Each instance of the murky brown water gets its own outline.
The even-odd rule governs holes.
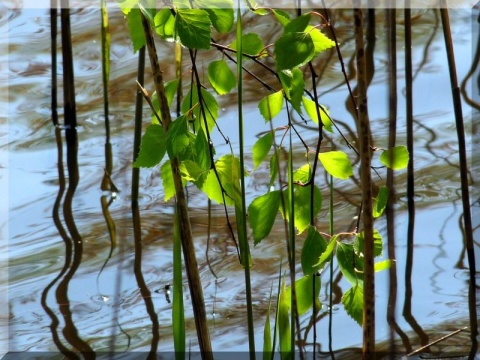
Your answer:
[[[110,99],[112,141],[114,161],[112,179],[121,192],[109,208],[118,233],[116,248],[112,248],[101,205],[105,137],[101,75],[100,17],[98,9],[72,11],[75,69],[78,113],[80,182],[73,201],[74,218],[83,242],[81,263],[69,285],[68,294],[71,316],[79,335],[95,351],[149,351],[151,344],[151,321],[133,272],[135,257],[130,202],[134,104],[137,58],[132,53],[121,14],[113,5],[110,11],[112,41]],[[59,186],[55,135],[50,112],[50,37],[48,9],[5,10],[0,7],[0,26],[9,36],[0,40],[9,50],[1,55],[1,103],[6,109],[0,116],[0,181],[6,186],[2,196],[2,253],[8,254],[8,278],[1,283],[8,291],[8,303],[1,331],[10,351],[59,351],[52,338],[52,319],[41,304],[42,292],[46,304],[60,320],[59,339],[67,344],[61,332],[64,320],[52,282],[67,261],[65,246],[52,219],[52,210]],[[468,270],[460,223],[461,209],[456,137],[443,39],[433,11],[417,11],[414,32],[414,68],[419,70],[414,82],[415,114],[416,221],[413,276],[412,315],[419,327],[412,331],[412,322],[402,316],[405,289],[406,225],[406,170],[397,173],[396,240],[398,288],[397,323],[415,346],[422,329],[432,341],[439,335],[468,325]],[[221,208],[213,205],[210,237],[208,233],[207,201],[204,196],[189,188],[191,217],[214,350],[246,351],[247,336],[243,286],[244,276]],[[140,196],[143,244],[142,271],[160,327],[158,351],[172,351],[171,306],[163,292],[164,286],[172,281],[172,203],[165,204],[157,169],[142,170]],[[278,218],[278,230],[252,250],[252,282],[257,348],[261,349],[264,322],[271,286],[276,286],[279,266],[285,257],[284,234]],[[387,77],[383,15],[379,9],[375,58],[375,75],[369,90],[373,136],[377,147],[387,147]],[[354,140],[355,125],[344,104],[347,94],[339,65],[326,57],[317,65],[320,70],[326,63],[326,72],[320,85],[321,99],[350,139]],[[471,10],[451,13],[459,79],[463,79],[469,70],[477,27],[473,28]],[[338,231],[348,230],[354,220],[359,190],[351,180],[336,183],[335,224]],[[361,345],[362,331],[339,305],[335,305],[333,324],[333,349],[339,349]],[[386,315],[388,292],[388,272],[377,274],[377,336],[379,341],[387,339],[389,333]],[[232,99],[219,99],[223,107],[218,124],[237,147],[236,109],[229,106]],[[346,62],[350,61],[354,45],[347,12],[337,13],[339,23],[337,32]],[[248,132],[247,146],[251,146],[260,132],[267,129],[253,102],[246,109]],[[248,202],[266,190],[269,170],[261,168],[248,179]],[[468,147],[473,148],[479,117],[464,102]],[[317,324],[318,342],[323,352],[328,348],[327,307]],[[185,285],[188,343],[195,349],[196,340],[188,292]],[[404,98],[399,96],[398,144],[405,144]],[[403,89],[402,27],[399,20],[399,61],[398,84]],[[322,279],[321,301],[327,305],[329,283],[327,270]],[[250,24],[254,29],[275,36],[276,28],[263,24]],[[300,132],[306,140],[315,140],[316,131],[299,125]],[[478,192],[473,191],[476,234],[478,240]],[[229,151],[217,133],[213,136],[219,153]],[[335,268],[336,289],[347,290],[347,285]],[[319,229],[327,231],[326,209],[318,219]],[[247,83],[247,97],[253,101],[259,90]],[[386,239],[385,220],[381,217],[376,225]],[[165,72],[167,79],[174,69],[166,64]],[[472,157],[471,162],[478,170],[478,157]],[[302,162],[302,148],[298,146],[298,160]],[[334,141],[341,149],[344,145],[335,136]],[[200,63],[206,65],[212,51]],[[169,53],[171,44],[165,44],[165,54]],[[306,327],[309,319],[304,317],[301,326]],[[323,184],[324,198],[329,193]],[[311,330],[306,341],[312,342]],[[334,302],[341,301],[337,292]],[[298,238],[299,249],[303,238]]]

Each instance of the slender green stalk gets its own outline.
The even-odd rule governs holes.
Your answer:
[[[182,252],[179,226],[177,217],[178,209],[175,209],[174,235],[173,252],[173,293],[172,316],[173,338],[174,338],[175,358],[178,360],[185,358],[186,347],[185,324],[184,312],[183,291],[182,266],[181,252]]]
[[[329,322],[328,326],[329,340],[329,349],[330,355],[333,360],[335,359],[333,351],[333,289],[333,274],[334,270],[333,265],[333,253],[330,258],[329,269],[329,281],[330,285],[329,290]],[[329,232],[333,237],[334,231],[334,212],[333,208],[334,204],[334,193],[333,176],[330,176],[330,192],[329,201],[330,201],[329,208]],[[333,239],[329,241],[334,241]]]
[[[243,62],[242,53],[243,46],[242,35],[242,17],[240,5],[240,0],[238,0],[236,38],[237,36],[237,75],[238,81],[237,85],[238,95],[238,113],[239,135],[240,159],[240,176],[241,198],[241,214],[242,220],[240,226],[244,228],[238,230],[241,258],[243,263],[245,279],[246,292],[248,331],[250,359],[255,359],[255,348],[253,315],[252,302],[250,271],[250,257],[248,240],[246,236],[247,232],[246,223],[247,223],[246,214],[246,203],[244,153],[244,134],[243,111],[243,83],[242,79],[243,75],[242,62]]]

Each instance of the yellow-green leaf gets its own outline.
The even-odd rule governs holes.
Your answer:
[[[283,91],[278,91],[263,98],[259,103],[258,107],[260,111],[266,122],[271,120],[280,113],[283,107]]]
[[[380,161],[386,166],[394,170],[399,170],[404,168],[408,165],[409,159],[409,154],[407,148],[404,146],[397,146],[393,148],[383,151],[380,157]]]
[[[305,97],[302,97],[302,102],[306,112],[309,117],[317,124],[319,123],[318,120],[317,107],[315,102]],[[333,125],[328,115],[328,110],[324,107],[318,107],[318,113],[320,114],[320,118],[324,127],[325,131],[333,132]]]
[[[351,164],[347,156],[344,152],[340,151],[330,151],[330,152],[319,153],[319,159],[322,164],[327,172],[334,177],[340,179],[347,179],[353,175],[353,169]]]

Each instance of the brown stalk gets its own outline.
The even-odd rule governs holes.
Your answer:
[[[367,84],[366,63],[363,32],[363,17],[362,10],[358,7],[354,9],[354,22],[355,34],[358,96],[357,100],[359,124],[358,128],[359,134],[361,166],[362,201],[364,233],[365,239],[363,252],[365,261],[364,264],[364,297],[363,320],[363,357],[366,359],[374,359],[375,353],[375,303],[374,262],[372,200],[372,184],[370,168],[371,164],[370,126],[369,121],[367,103]]]
[[[185,264],[196,326],[198,340],[201,353],[203,359],[213,359],[211,344],[208,327],[202,286],[199,274],[189,216],[187,202],[179,169],[179,161],[177,157],[170,158],[175,188],[180,231]],[[162,71],[159,63],[151,27],[142,12],[142,22],[146,38],[147,47],[150,59],[155,87],[159,102],[161,115],[163,121],[162,125],[166,134],[172,121],[165,91]]]

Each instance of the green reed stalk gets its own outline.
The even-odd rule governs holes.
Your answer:
[[[333,360],[335,359],[333,351],[333,289],[333,272],[334,274],[333,262],[334,256],[333,253],[330,257],[329,270],[329,280],[330,284],[329,291],[329,322],[328,326],[329,342],[329,349],[330,355]],[[334,212],[333,208],[334,204],[334,192],[333,177],[334,176],[330,175],[330,185],[329,208],[329,231],[331,236],[335,235],[334,234]],[[336,241],[331,239],[330,241]]]
[[[180,231],[178,223],[178,209],[175,210],[173,254],[173,288],[172,321],[174,343],[175,355],[175,359],[179,360],[185,358],[186,347],[185,324],[184,312],[183,291],[182,264],[181,254],[182,250],[181,245]]]
[[[242,17],[240,5],[240,0],[238,0],[236,38],[237,36],[237,75],[238,81],[237,85],[238,95],[238,113],[239,135],[240,159],[240,175],[241,197],[241,223],[237,225],[242,228],[238,230],[241,257],[243,264],[245,278],[247,310],[248,332],[250,359],[255,359],[255,349],[254,330],[252,300],[250,273],[250,261],[249,246],[247,237],[246,201],[244,162],[244,133],[243,110],[243,71],[242,66],[243,58],[242,51],[243,47],[242,34]]]

